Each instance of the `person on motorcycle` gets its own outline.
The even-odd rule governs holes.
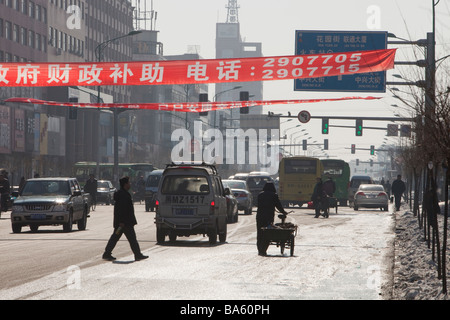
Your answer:
[[[145,199],[145,181],[143,176],[140,176],[138,180],[135,185],[136,186],[136,190],[134,194],[134,200],[140,202]]]
[[[1,207],[0,210],[5,212],[7,211],[8,204],[8,200],[10,195],[10,186],[9,181],[7,178],[7,173],[4,169],[0,171],[0,191],[1,199],[0,203]]]
[[[93,204],[96,204],[97,188],[98,186],[97,179],[95,179],[94,174],[90,174],[89,177],[90,177],[86,182],[84,188],[84,192],[89,193]]]
[[[322,179],[318,177],[316,180],[316,184],[313,191],[312,197],[313,205],[315,209],[315,218],[317,218],[320,216],[321,204],[322,199],[323,201],[324,193]]]
[[[330,197],[334,197],[333,196],[336,190],[336,186],[334,181],[332,180],[331,176],[329,176],[327,182],[326,180],[323,184],[323,189],[326,194]]]

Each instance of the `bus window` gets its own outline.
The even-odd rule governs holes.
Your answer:
[[[310,174],[316,174],[317,168],[317,161],[315,160],[290,159],[289,159],[285,159],[284,169],[284,173],[287,174],[295,173]]]

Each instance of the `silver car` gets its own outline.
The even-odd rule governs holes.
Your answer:
[[[223,180],[224,187],[228,187],[232,191],[238,203],[238,210],[243,210],[245,214],[251,214],[253,205],[252,195],[248,188],[246,181],[240,180]]]
[[[383,185],[373,184],[361,184],[355,194],[354,199],[354,210],[357,211],[360,207],[373,208],[380,208],[381,210],[388,211],[388,205],[389,201],[388,196],[384,189]]]

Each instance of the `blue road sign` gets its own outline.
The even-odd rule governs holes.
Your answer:
[[[354,51],[387,49],[387,32],[375,31],[361,32],[363,31],[309,31],[297,30],[295,37],[296,44],[295,45],[296,55],[307,54],[322,54],[340,52],[350,52]],[[299,79],[295,79],[294,91],[328,91],[363,92],[386,92],[386,72],[370,73],[317,78]]]

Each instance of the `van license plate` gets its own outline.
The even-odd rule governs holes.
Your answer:
[[[175,209],[175,215],[194,215],[194,209],[186,208],[179,208]]]
[[[46,218],[46,214],[32,214],[31,217],[32,220],[45,220]]]

